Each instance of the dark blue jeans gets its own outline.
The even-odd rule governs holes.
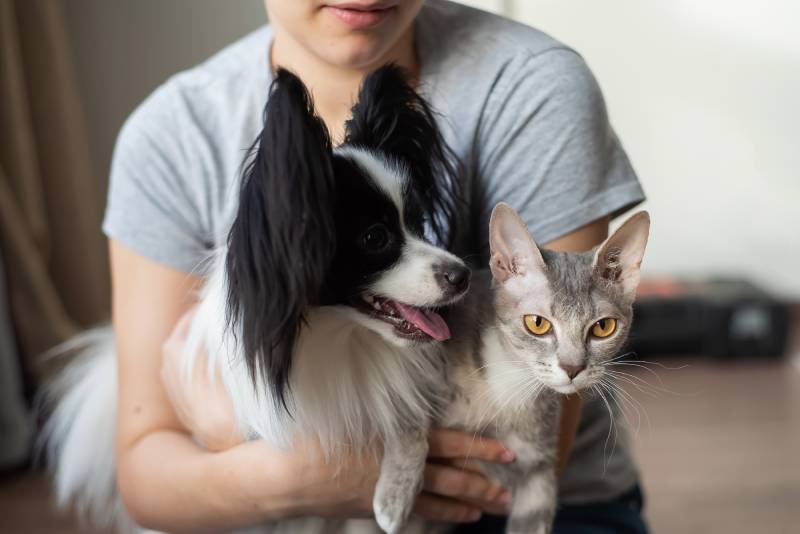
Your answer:
[[[642,516],[643,496],[640,489],[637,485],[630,491],[611,501],[577,505],[571,505],[563,504],[559,506],[554,525],[553,534],[647,534],[648,530]],[[455,531],[459,534],[502,534],[505,530],[506,517],[497,516],[484,516],[481,520],[475,523],[461,526]]]

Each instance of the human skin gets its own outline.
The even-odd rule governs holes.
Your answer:
[[[270,55],[272,66],[288,68],[300,77],[312,92],[316,110],[326,123],[334,140],[341,140],[345,121],[349,118],[349,112],[365,74],[388,62],[394,62],[404,67],[414,75],[418,73],[418,64],[413,45],[413,21],[423,4],[423,0],[266,0],[265,4],[274,36]],[[341,20],[342,11],[356,16],[373,14],[380,19],[367,28],[355,28]],[[359,9],[343,10],[336,6],[359,6]]]
[[[352,458],[358,469],[327,465],[315,444],[300,441],[289,451],[279,451],[260,441],[241,443],[215,452],[198,447],[174,410],[161,380],[162,345],[181,317],[189,311],[203,279],[163,266],[111,240],[113,319],[118,351],[118,409],[117,454],[118,482],[127,510],[140,525],[157,530],[197,532],[231,529],[268,520],[303,515],[369,517],[378,466],[370,459]],[[292,69],[311,88],[318,111],[336,139],[342,139],[343,125],[364,74],[387,61],[394,61],[415,73],[419,69],[413,48],[412,22],[423,0],[393,1],[379,5],[390,10],[376,26],[355,28],[330,10],[346,2],[320,2],[313,0],[266,0],[266,6],[275,37],[271,53],[272,65]],[[508,497],[502,488],[473,469],[475,460],[508,461],[506,449],[500,443],[455,431],[436,429],[430,435],[431,459],[425,473],[425,486],[414,507],[417,513],[430,519],[458,522],[475,520],[482,511],[502,513]],[[547,245],[551,248],[565,250],[586,250],[601,242],[607,234],[608,220],[599,220]],[[580,406],[578,399],[566,400],[562,429],[560,466],[564,463],[576,429]],[[374,0],[354,0],[348,4],[375,5]]]

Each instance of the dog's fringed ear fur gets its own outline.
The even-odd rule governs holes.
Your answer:
[[[362,83],[357,102],[352,109],[352,117],[346,124],[345,144],[371,149],[392,157],[407,168],[414,183],[411,188],[413,204],[421,208],[437,239],[444,246],[451,246],[462,196],[460,189],[459,164],[456,156],[444,140],[436,123],[434,113],[424,99],[412,88],[411,79],[406,70],[395,64],[388,64],[369,74]]]
[[[289,410],[286,402],[294,343],[304,320],[304,311],[319,298],[324,277],[335,254],[335,226],[333,207],[336,202],[331,141],[324,123],[315,113],[310,94],[300,79],[287,70],[279,69],[270,89],[270,94],[264,112],[264,128],[251,149],[251,159],[245,169],[241,186],[238,211],[229,234],[226,264],[228,284],[228,326],[237,335],[253,380],[266,380],[277,400]]]

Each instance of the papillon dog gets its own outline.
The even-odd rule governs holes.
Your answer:
[[[243,174],[235,214],[225,245],[216,251],[192,321],[181,362],[188,378],[201,353],[230,396],[240,434],[286,448],[298,434],[318,439],[331,463],[342,453],[383,447],[381,471],[373,505],[380,528],[393,533],[402,528],[420,483],[396,483],[425,465],[429,422],[446,400],[444,342],[451,334],[440,310],[460,299],[468,289],[471,274],[463,261],[446,250],[460,202],[455,162],[436,125],[434,112],[413,88],[405,71],[389,64],[366,76],[346,127],[344,143],[335,147],[323,122],[315,113],[311,97],[301,80],[287,70],[277,70],[264,112],[264,126]],[[61,503],[76,502],[98,524],[136,530],[125,514],[115,488],[116,358],[110,329],[89,335],[90,346],[54,383],[50,395],[58,398],[44,433]],[[322,519],[293,519],[265,527],[270,532],[312,532],[326,528]]]

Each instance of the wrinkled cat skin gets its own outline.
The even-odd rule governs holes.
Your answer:
[[[550,533],[556,506],[556,463],[562,395],[590,388],[602,378],[605,364],[622,350],[632,318],[632,306],[649,229],[649,216],[644,211],[634,215],[598,248],[586,253],[562,253],[538,249],[522,220],[510,206],[500,203],[493,212],[490,227],[491,275],[476,276],[466,301],[457,307],[451,321],[456,335],[450,344],[452,401],[440,424],[495,437],[514,451],[517,460],[511,465],[485,464],[486,473],[513,491],[507,531],[511,533]],[[536,315],[547,319],[553,326],[545,335],[534,335],[525,327],[524,315]],[[601,339],[592,334],[592,326],[605,317],[616,319],[615,332]]]
[[[500,203],[493,211],[490,227],[491,272],[475,273],[469,295],[453,309],[448,319],[454,336],[447,344],[450,363],[448,378],[452,399],[438,424],[497,438],[515,453],[516,461],[506,465],[483,463],[486,473],[512,491],[507,533],[548,534],[552,528],[557,496],[556,465],[562,395],[590,389],[602,379],[606,364],[623,349],[632,318],[632,307],[649,230],[649,215],[643,211],[632,216],[598,248],[585,253],[563,253],[538,249],[524,223],[510,206]],[[525,315],[544,317],[552,325],[544,335],[535,335],[525,326]],[[616,321],[612,333],[602,338],[592,333],[599,321],[609,319]],[[411,524],[405,532],[442,532],[442,526]]]

